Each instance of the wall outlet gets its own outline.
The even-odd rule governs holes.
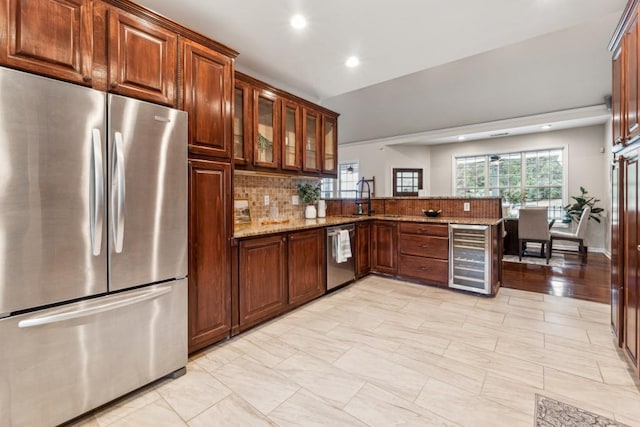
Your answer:
[[[470,211],[470,203],[468,202],[464,202],[463,209],[466,212]]]
[[[299,196],[297,195],[292,195],[291,201],[292,205],[299,205]]]
[[[264,205],[266,206],[270,204],[270,200],[269,195],[264,195]]]

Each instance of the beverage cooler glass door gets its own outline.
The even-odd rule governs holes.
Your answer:
[[[477,225],[449,224],[450,262],[449,287],[485,294],[490,294],[490,272],[491,260],[489,246],[489,226]]]

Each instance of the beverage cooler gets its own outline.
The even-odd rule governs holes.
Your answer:
[[[449,231],[450,252],[449,261],[449,287],[478,293],[491,294],[491,273],[490,226],[482,225],[449,224]]]

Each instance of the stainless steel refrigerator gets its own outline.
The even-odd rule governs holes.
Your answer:
[[[164,107],[0,67],[0,426],[48,425],[61,423],[185,366],[187,359],[187,136],[186,113]]]

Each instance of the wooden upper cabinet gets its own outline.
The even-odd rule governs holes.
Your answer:
[[[622,110],[623,78],[622,49],[618,48],[614,54],[612,64],[612,94],[611,98],[612,120],[613,144],[615,146],[625,142],[624,121],[624,114]]]
[[[638,81],[640,77],[638,65],[638,33],[639,29],[638,25],[638,16],[635,15],[622,41],[622,46],[625,58],[623,62],[624,68],[624,76],[626,84],[625,90],[626,100],[624,106],[625,116],[625,127],[627,139],[630,139],[640,134],[640,118],[638,90],[639,90]]]
[[[91,2],[87,0],[0,0],[0,62],[8,66],[81,84],[91,86],[92,64],[92,19]]]
[[[282,153],[281,165],[282,169],[295,170],[300,170],[302,165],[301,145],[302,137],[301,114],[301,107],[297,103],[283,99],[282,104],[282,124],[283,134],[281,151]]]
[[[338,114],[273,87],[240,72],[235,72],[234,119],[234,162],[239,168],[259,170],[267,168],[277,170],[292,175],[320,176],[320,174],[337,176],[337,120]],[[329,148],[323,150],[326,140]]]
[[[320,147],[321,135],[321,115],[317,112],[303,107],[303,171],[319,172],[321,169],[321,151]]]
[[[322,173],[337,174],[337,119],[336,117],[323,114],[323,137],[322,141],[323,155]]]
[[[252,154],[252,87],[246,83],[236,80],[234,92],[234,107],[233,124],[234,146],[233,151],[235,164],[244,165],[251,163]]]
[[[270,91],[261,89],[254,89],[253,118],[253,136],[254,140],[253,149],[253,155],[254,165],[262,167],[275,168],[279,168],[280,128],[280,110],[278,97]]]
[[[108,64],[109,90],[115,93],[170,106],[175,107],[177,99],[177,34],[122,10],[109,7],[108,12]]]
[[[227,56],[192,41],[182,38],[181,49],[183,53],[183,70],[184,110],[188,112],[189,118],[189,145],[190,151],[226,159],[230,159],[232,152],[232,128],[233,60]]]

